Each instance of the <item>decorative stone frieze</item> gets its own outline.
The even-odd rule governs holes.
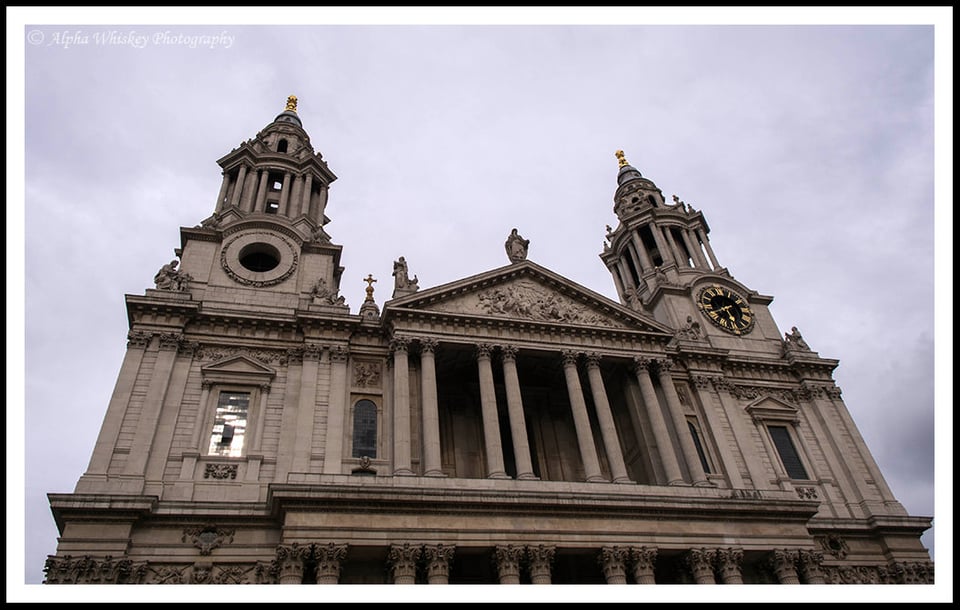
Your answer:
[[[388,555],[387,560],[394,584],[414,584],[416,577],[416,568],[422,554],[422,547],[405,543],[401,545],[391,545]]]
[[[449,545],[439,544],[435,545],[426,545],[423,549],[423,556],[426,566],[427,583],[431,584],[447,584],[449,580],[449,573],[450,563],[454,555],[455,548]]]
[[[236,479],[238,471],[238,464],[233,464],[209,463],[205,465],[204,472],[204,479],[211,478],[221,480],[232,479]]]
[[[818,499],[818,493],[816,488],[812,487],[795,487],[795,491],[800,499]]]
[[[269,350],[240,347],[222,346],[199,344],[194,354],[198,360],[210,360],[214,362],[237,356],[243,356],[259,362],[265,365],[273,363],[285,363],[292,354],[289,352],[295,352],[295,359],[299,359],[303,351],[298,348],[293,348],[286,350]]]
[[[205,525],[187,528],[183,532],[181,540],[185,542],[188,540],[199,550],[202,556],[210,555],[212,551],[226,543],[232,543],[235,530],[220,528],[213,524],[205,524]]]
[[[528,280],[519,280],[510,284],[494,287],[477,293],[477,300],[474,306],[470,307],[465,303],[442,304],[440,308],[474,309],[483,314],[565,324],[572,324],[609,327],[616,326],[608,318],[569,298],[548,290],[536,283]]]
[[[612,547],[603,547],[599,553],[598,560],[606,580],[607,584],[626,584],[626,564],[629,557],[629,550],[624,548],[614,546]]]
[[[109,556],[98,558],[87,555],[75,558],[68,555],[61,557],[51,556],[47,558],[44,568],[45,576],[44,584],[124,584],[141,582],[145,575],[146,563],[135,563],[126,558],[116,558]]]
[[[494,558],[494,562],[496,566],[500,584],[520,584],[520,566],[524,556],[525,551],[524,547],[509,545],[503,545],[495,547]]]
[[[634,580],[637,584],[655,584],[654,570],[658,552],[656,548],[642,547],[630,547],[630,559],[632,563],[633,576]]]
[[[528,567],[532,584],[551,584],[552,580],[551,573],[555,550],[554,546],[537,545],[539,546],[527,546],[527,553]]]
[[[190,580],[185,577],[186,567],[181,567],[158,565],[160,566],[149,565],[147,575],[146,584],[187,584]]]

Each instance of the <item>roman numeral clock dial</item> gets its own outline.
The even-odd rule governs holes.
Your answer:
[[[697,298],[697,305],[703,315],[719,328],[727,332],[737,335],[743,335],[748,333],[752,330],[754,323],[754,315],[745,298],[727,288],[717,285],[713,285],[701,289]]]

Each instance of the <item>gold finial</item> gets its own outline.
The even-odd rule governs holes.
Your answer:
[[[373,300],[373,295],[374,291],[373,284],[378,281],[372,277],[372,274],[368,274],[368,277],[363,280],[368,283],[368,285],[365,290],[366,290],[366,300]]]
[[[624,150],[618,150],[615,154],[618,159],[619,167],[623,167],[629,164],[625,158]]]
[[[289,111],[296,112],[297,106],[297,97],[294,95],[290,95],[287,99],[285,111]]]

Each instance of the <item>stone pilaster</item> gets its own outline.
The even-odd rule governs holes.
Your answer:
[[[532,584],[551,584],[552,563],[554,558],[555,550],[554,546],[537,545],[539,546],[527,546],[528,567]]]
[[[598,559],[605,577],[607,584],[626,584],[626,565],[629,555],[628,550],[616,546],[611,547],[603,547],[600,552]]]
[[[694,486],[704,486],[709,485],[694,442],[690,434],[687,421],[670,372],[673,364],[669,359],[658,359],[657,364],[657,369],[661,386],[667,403],[668,411],[672,419],[683,455],[693,482]]]
[[[632,562],[632,566],[634,581],[638,584],[655,584],[654,568],[657,556],[657,549],[646,547],[632,547],[630,550],[630,558]]]
[[[453,546],[441,544],[435,545],[426,545],[423,550],[423,555],[426,565],[427,580],[428,584],[448,584],[450,563],[453,557],[455,550]]]
[[[422,548],[419,546],[413,546],[408,543],[400,545],[391,545],[388,555],[387,560],[392,576],[394,584],[414,584],[416,576],[416,566],[422,554]]]
[[[512,545],[496,546],[494,557],[500,584],[520,584],[520,564],[524,555],[524,548]]]
[[[323,472],[329,474],[340,474],[342,466],[344,427],[345,414],[347,409],[346,401],[347,387],[347,365],[350,353],[346,347],[337,345],[330,348],[330,362],[331,370],[327,420],[326,447],[324,455]]]

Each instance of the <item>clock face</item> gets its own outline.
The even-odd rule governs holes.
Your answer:
[[[727,288],[717,285],[712,285],[701,290],[697,298],[697,304],[702,313],[716,326],[723,330],[736,335],[748,334],[752,330],[754,323],[754,315],[745,298]]]

